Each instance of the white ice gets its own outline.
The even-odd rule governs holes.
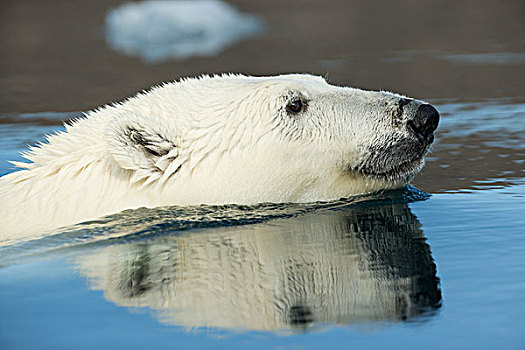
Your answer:
[[[143,60],[151,63],[173,59],[182,59],[197,56],[212,56],[218,54],[226,48],[242,40],[255,35],[263,28],[260,20],[254,16],[242,13],[229,4],[221,0],[177,1],[149,1],[127,3],[109,11],[106,17],[106,38],[110,47],[124,54],[140,56]]]

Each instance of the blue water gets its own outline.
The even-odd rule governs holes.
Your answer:
[[[505,100],[464,103],[436,103],[443,116],[435,148],[424,171],[415,180],[415,187],[331,203],[277,205],[142,209],[126,212],[69,228],[42,239],[0,248],[0,347],[51,349],[92,348],[289,348],[308,349],[341,347],[364,348],[525,349],[525,229],[525,104]],[[36,123],[32,115],[23,123],[0,125],[0,172],[12,171],[5,159],[11,159],[31,141],[42,139],[42,134],[59,127]]]

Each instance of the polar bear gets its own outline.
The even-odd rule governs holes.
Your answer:
[[[330,85],[322,77],[300,74],[261,77],[228,74],[185,79],[155,87],[124,102],[108,105],[87,113],[80,119],[71,122],[64,131],[48,137],[46,141],[23,154],[29,163],[15,162],[16,166],[23,169],[0,177],[0,203],[1,240],[42,232],[132,208],[177,205],[280,202],[301,202],[328,201],[407,185],[424,164],[424,157],[433,141],[439,118],[438,112],[429,104],[388,92],[376,92]]]

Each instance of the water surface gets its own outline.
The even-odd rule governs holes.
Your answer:
[[[414,181],[431,195],[414,187],[327,203],[244,206],[204,206],[130,210],[94,221],[65,228],[43,238],[0,248],[0,340],[9,347],[30,346],[57,348],[104,346],[109,340],[121,347],[154,346],[167,349],[173,345],[194,347],[261,348],[288,346],[311,348],[348,345],[379,349],[392,342],[399,346],[419,347],[431,343],[437,348],[496,347],[503,342],[510,348],[521,348],[525,343],[521,314],[525,309],[522,296],[525,291],[525,234],[524,129],[525,105],[514,101],[494,100],[480,102],[436,104],[444,117],[437,142],[424,171]],[[36,114],[17,117],[4,115],[2,127],[2,173],[12,171],[6,162],[30,140],[40,140],[64,114]]]
[[[434,146],[423,171],[413,180],[414,187],[327,203],[233,206],[169,207],[128,211],[47,233],[37,240],[14,242],[0,249],[0,349],[46,349],[139,348],[315,349],[351,347],[358,348],[525,349],[525,257],[525,40],[524,1],[457,1],[450,5],[428,0],[413,2],[234,0],[227,2],[243,14],[263,21],[264,33],[228,44],[211,56],[186,58],[174,54],[159,63],[120,53],[106,43],[105,20],[111,12],[130,2],[125,0],[59,1],[6,0],[0,3],[0,92],[0,176],[15,170],[6,160],[21,160],[19,152],[44,139],[46,133],[62,129],[62,120],[78,117],[79,113],[122,98],[160,82],[207,73],[234,72],[257,74],[309,72],[325,76],[331,83],[392,91],[431,101],[443,115]],[[201,21],[206,29],[213,22]]]

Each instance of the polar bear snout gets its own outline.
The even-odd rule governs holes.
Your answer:
[[[431,144],[434,139],[434,131],[436,130],[439,123],[440,116],[438,111],[434,107],[429,104],[421,104],[416,111],[413,119],[408,121],[407,124],[408,129],[415,135],[422,144],[427,145]]]

